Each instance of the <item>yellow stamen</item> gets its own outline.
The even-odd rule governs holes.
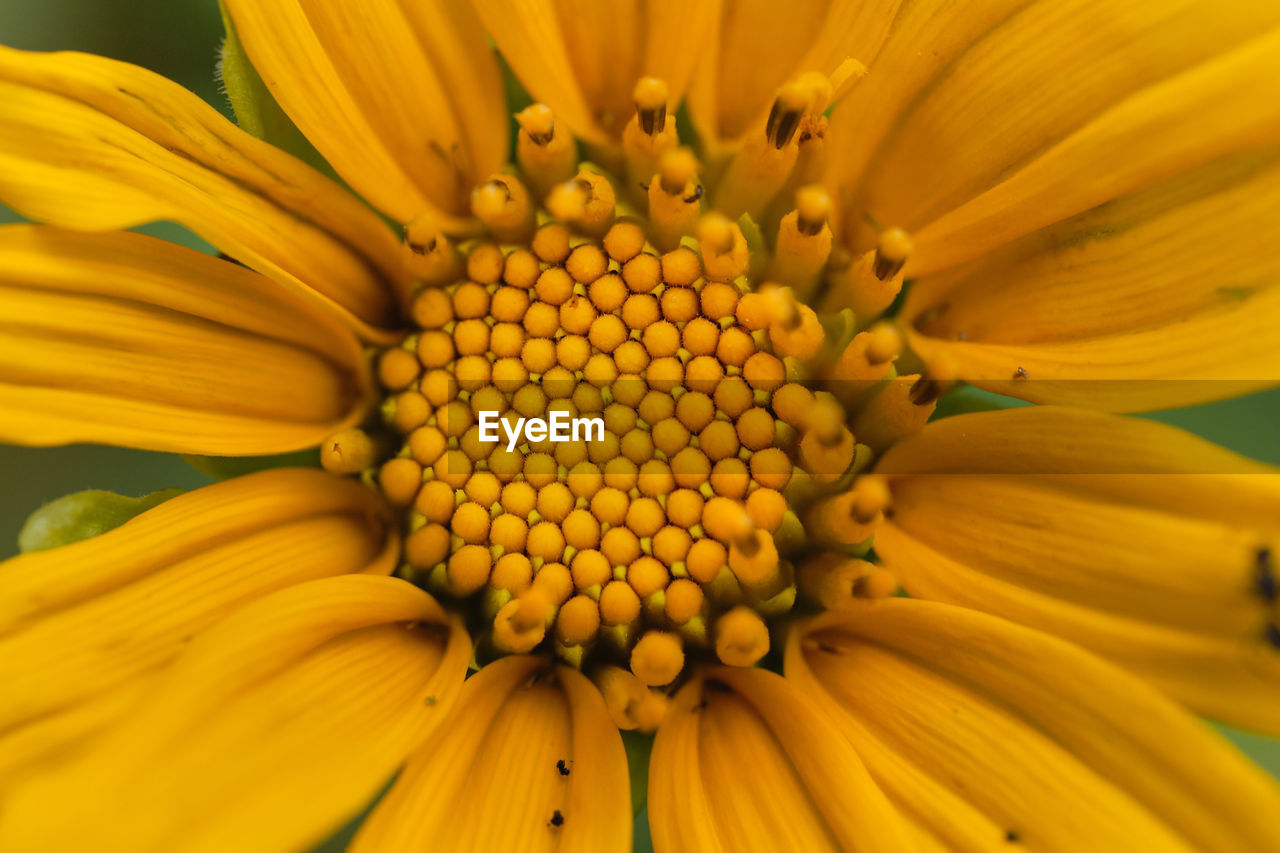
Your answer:
[[[692,152],[686,148],[674,148],[662,154],[648,187],[648,201],[650,225],[650,239],[660,250],[668,251],[678,246],[681,238],[692,233],[701,211],[701,189],[697,183],[698,163]]]
[[[616,208],[616,195],[611,184],[603,175],[581,168],[571,180],[557,185],[550,190],[545,203],[548,210],[557,218],[572,225],[578,230],[592,237],[599,237],[606,233],[614,222]]]
[[[472,212],[480,219],[492,234],[502,242],[524,242],[531,238],[535,229],[535,206],[523,184],[510,175],[495,175],[472,192],[471,201]]]
[[[457,248],[440,229],[433,216],[423,216],[405,225],[403,244],[406,267],[415,278],[429,285],[442,285],[457,278],[461,271],[462,260]]]
[[[854,420],[853,429],[859,440],[879,453],[893,443],[920,430],[936,408],[936,398],[917,404],[911,399],[911,389],[921,377],[912,375],[886,383],[876,394],[867,401]]]
[[[675,123],[667,120],[668,87],[665,82],[657,78],[648,77],[639,80],[633,92],[637,112],[627,124],[622,134],[622,144],[626,165],[628,188],[638,188],[650,180],[663,156],[678,145]]]
[[[555,121],[551,110],[543,104],[533,104],[515,115],[520,128],[517,140],[517,161],[534,194],[541,199],[546,197],[551,188],[572,178],[577,169],[577,153],[573,138],[561,124]]]
[[[355,474],[373,466],[377,460],[377,446],[366,432],[357,428],[351,428],[331,436],[321,447],[321,463],[326,470],[334,474],[341,475]]]
[[[796,194],[796,208],[781,219],[774,258],[770,274],[772,278],[807,292],[816,281],[827,261],[832,245],[832,234],[827,222],[832,204],[829,194],[818,185],[801,188]]]
[[[683,642],[678,634],[659,631],[648,631],[637,641],[631,652],[630,661],[631,670],[640,681],[651,687],[659,687],[670,683],[678,676],[684,664]]]
[[[716,621],[714,629],[716,654],[720,661],[729,666],[752,666],[767,654],[770,644],[768,628],[758,613],[747,607],[739,605],[722,614]]]

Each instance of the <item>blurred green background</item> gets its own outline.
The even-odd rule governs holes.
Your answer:
[[[230,117],[231,113],[213,72],[223,31],[216,0],[43,0],[39,4],[5,0],[0,3],[0,44],[35,50],[73,49],[111,56],[146,66],[182,83]],[[27,515],[46,501],[74,491],[97,487],[135,496],[166,487],[193,488],[209,481],[176,456],[110,448],[84,447],[25,449],[0,446],[0,559],[16,553],[16,535]],[[1150,415],[1154,419],[1179,426],[1257,459],[1280,465],[1280,389],[1223,403]],[[1225,732],[1272,773],[1280,777],[1280,742],[1233,731]],[[161,224],[141,229],[207,251],[207,245],[177,226]],[[0,206],[0,223],[19,219]]]

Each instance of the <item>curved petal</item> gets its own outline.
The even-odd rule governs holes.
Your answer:
[[[455,711],[411,759],[391,790],[360,829],[351,849],[355,852],[416,849],[562,851],[590,853],[630,849],[632,831],[628,774],[623,744],[597,689],[580,673],[533,657],[515,656],[489,663],[467,681]]]
[[[1268,629],[1274,622],[1275,554],[1280,553],[1280,470],[1245,460],[1171,427],[1088,412],[1037,407],[944,418],[887,452],[877,470],[888,478],[893,508],[874,538],[876,553],[912,596],[949,602],[1002,616],[1064,637],[1125,666],[1203,714],[1280,734],[1280,649],[1268,646]]]
[[[396,558],[396,538],[381,519],[378,499],[360,484],[313,469],[278,469],[219,483],[175,497],[105,534],[63,547],[18,556],[0,564],[0,677],[5,685],[0,707],[0,766],[10,772],[15,764],[42,756],[46,762],[79,748],[84,737],[116,720],[131,704],[124,697],[155,677],[203,631],[258,597],[305,581],[353,572],[389,573]]]
[[[651,756],[648,801],[655,851],[816,851],[820,850],[877,851],[909,849],[905,825],[871,778],[852,746],[818,707],[774,673],[752,668],[718,668],[680,690],[658,731]]]
[[[716,4],[667,0],[600,3],[589,0],[475,0],[474,4],[485,27],[516,74],[535,98],[549,106],[579,137],[598,146],[615,146],[634,110],[633,89],[642,76],[660,77],[667,83],[672,107],[683,98],[695,65],[705,47]]]
[[[409,280],[400,265],[400,248],[391,230],[356,198],[312,168],[239,130],[189,91],[145,69],[100,57],[73,53],[31,53],[0,47],[0,199],[30,218],[89,231],[114,230],[156,220],[172,220],[187,226],[237,259],[344,314],[362,330],[394,323],[398,299],[407,299]]]
[[[0,405],[4,410],[0,440],[42,446],[88,441],[178,452],[223,455],[280,453],[315,446],[335,432],[363,419],[372,403],[372,379],[359,343],[335,319],[247,268],[133,232],[91,234],[35,225],[0,226]]]
[[[792,635],[786,651],[786,677],[825,706],[891,799],[945,850],[987,850],[1021,844],[1036,850],[1078,851],[1083,838],[1096,850],[1273,850],[1280,840],[1273,816],[1280,805],[1280,789],[1264,773],[1200,723],[1136,679],[1061,640],[971,610],[909,599],[858,601],[849,612],[819,616]]]
[[[884,42],[902,0],[811,0],[782,4],[765,0],[720,0],[713,34],[701,48],[702,59],[689,90],[689,111],[705,143],[734,143],[749,133],[761,132],[778,88],[801,73],[812,71],[829,75],[845,60],[853,58],[869,68]]]
[[[284,0],[265,4],[248,0],[225,0],[245,50],[281,107],[339,174],[364,197],[394,220],[406,224],[427,213],[453,219],[454,228],[469,215],[470,190],[506,162],[508,121],[499,70],[470,4],[441,0],[364,0],[358,3],[334,3],[323,0]]]
[[[1263,90],[1275,69],[1259,36],[1280,23],[1277,8],[1244,0],[1144,0],[1119,7],[1094,0],[996,0],[965,9],[932,0],[904,8],[872,71],[834,113],[829,140],[838,147],[829,180],[846,196],[850,239],[862,246],[868,238],[862,216],[916,231],[916,252],[907,271],[909,276],[942,269],[1043,226],[1078,213],[1234,147],[1254,145],[1259,132],[1274,139],[1276,114]],[[1018,186],[1028,190],[1036,180],[1045,180],[1035,198],[1017,202]],[[974,226],[962,236],[956,229],[962,220]],[[981,210],[988,216],[981,225],[971,219]]]
[[[1058,402],[1127,411],[1190,405],[1280,383],[1280,349],[1273,344],[1273,330],[1280,321],[1280,217],[1280,144],[1258,152],[1222,160],[1038,232],[954,270],[914,281],[903,310],[913,348],[929,361],[946,360],[960,376],[982,387],[1038,402]]]
[[[313,581],[267,595],[195,640],[139,711],[74,763],[28,779],[8,796],[0,821],[0,839],[6,849],[94,849],[116,851],[190,851],[307,849],[354,815],[372,797],[409,752],[440,723],[457,694],[472,649],[458,618],[448,616],[428,594],[403,581],[383,577],[347,576]]]

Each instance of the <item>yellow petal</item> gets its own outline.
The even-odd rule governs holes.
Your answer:
[[[396,559],[395,540],[380,520],[377,499],[360,484],[311,469],[280,469],[234,479],[178,496],[103,535],[59,548],[19,556],[0,564],[0,677],[5,685],[0,711],[0,740],[33,737],[22,726],[37,726],[64,710],[72,711],[161,670],[187,647],[194,636],[256,598],[300,582],[351,572],[388,573]],[[53,727],[79,731],[73,720],[62,720]],[[102,722],[99,714],[84,713],[92,727]]]
[[[851,196],[851,226],[860,227],[862,210],[884,223],[916,230],[987,191],[1122,100],[1194,66],[1228,52],[1280,22],[1280,9],[1248,0],[1141,0],[1118,7],[1093,0],[982,3],[983,9],[939,9],[939,2],[906,8],[876,66],[851,97],[848,108],[837,108],[829,138],[849,154],[835,163],[836,181]],[[1142,168],[1154,150],[1092,159],[1070,177],[1073,187],[1105,168]],[[1201,121],[1187,112],[1186,122]]]
[[[371,798],[409,752],[440,723],[457,694],[471,650],[466,632],[423,591],[397,579],[355,575],[314,581],[277,592],[250,605],[199,638],[131,718],[76,761],[26,781],[7,798],[0,822],[0,841],[6,849],[93,849],[116,851],[270,851],[309,848],[351,817]]]
[[[648,803],[655,850],[660,852],[713,850],[740,851],[907,850],[906,826],[868,774],[851,745],[820,709],[777,675],[755,668],[718,668],[680,690],[656,736],[650,767]]]
[[[812,71],[828,75],[850,57],[869,67],[879,51],[902,0],[804,0],[783,5],[765,0],[726,0],[720,3],[713,33],[700,48],[703,57],[689,91],[690,114],[707,144],[736,142],[749,133],[761,133],[778,88],[798,75]]]
[[[892,800],[945,849],[991,849],[1019,844],[1035,850],[1078,850],[1083,839],[1095,850],[1274,850],[1280,838],[1273,816],[1280,805],[1280,790],[1266,775],[1198,721],[1136,679],[1064,641],[970,610],[908,598],[856,602],[852,612],[819,616],[793,635],[786,651],[786,678],[822,702]]]
[[[475,6],[489,34],[533,97],[544,103],[581,138],[598,146],[615,146],[627,122],[635,113],[633,90],[638,80],[647,75],[665,80],[672,107],[682,99],[706,40],[715,12],[714,3],[688,3],[675,0],[600,2],[589,0],[541,0],[532,3],[513,0],[476,0]]]
[[[996,186],[923,227],[915,237],[916,254],[908,266],[908,275],[918,275],[952,266],[1047,225],[1144,188],[1164,178],[1225,157],[1280,143],[1280,109],[1271,87],[1280,54],[1280,29],[1275,29],[1137,92],[1107,109]]]
[[[1167,426],[1091,413],[1038,407],[945,418],[890,451],[880,465],[892,492],[892,513],[875,536],[876,553],[911,595],[981,609],[1067,638],[1127,667],[1201,713],[1249,727],[1280,733],[1280,649],[1268,647],[1267,628],[1276,619],[1266,586],[1280,542],[1280,471],[1235,456]]]
[[[4,409],[0,438],[11,443],[42,446],[88,441],[178,452],[220,455],[279,453],[317,445],[335,432],[363,419],[371,404],[372,385],[367,362],[356,339],[330,315],[244,267],[150,237],[126,232],[92,234],[36,225],[0,226],[0,408]]]
[[[626,758],[621,739],[596,688],[580,673],[533,657],[513,656],[488,664],[467,681],[454,713],[410,760],[392,788],[360,830],[352,848],[354,852],[422,849],[551,851],[558,850],[592,853],[630,849],[632,831]]]
[[[442,222],[459,228],[468,215],[470,189],[505,163],[508,131],[500,73],[470,5],[449,0],[373,0],[357,3],[333,3],[322,0],[290,0],[269,3],[229,0],[225,2],[250,59],[283,109],[332,166],[356,191],[397,222],[408,223],[427,213],[439,216]]]
[[[1271,343],[1280,312],[1280,262],[1274,248],[1280,238],[1280,223],[1274,213],[1280,201],[1280,148],[1220,160],[1031,235],[952,270],[915,280],[904,308],[912,346],[929,361],[945,360],[961,376],[985,388],[1039,402],[1058,402],[1127,411],[1195,404],[1280,383],[1280,351]]]
[[[0,200],[32,219],[92,231],[113,230],[156,220],[172,220],[187,226],[235,258],[346,315],[361,328],[392,323],[398,298],[407,296],[409,281],[399,264],[399,247],[394,234],[376,215],[345,190],[301,162],[244,133],[182,87],[141,68],[95,56],[71,53],[41,54],[1,48],[0,63]]]

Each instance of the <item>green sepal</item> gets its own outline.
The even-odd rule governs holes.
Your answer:
[[[282,454],[266,456],[240,457],[221,457],[184,454],[181,458],[198,471],[217,480],[223,480],[271,469],[291,467],[320,467],[319,448],[310,448],[305,450]]]
[[[631,731],[620,731],[626,753],[630,779],[633,815],[637,815],[645,808],[647,801],[647,791],[650,756],[654,739],[652,735]]]
[[[219,6],[226,33],[221,49],[217,68],[219,79],[232,107],[238,126],[255,137],[295,156],[332,177],[332,169],[280,107],[251,63],[239,39],[233,22],[223,2],[219,0]]]
[[[930,421],[962,414],[985,412],[1030,405],[1024,401],[991,392],[969,385],[962,384],[949,391],[939,399],[935,411],[930,417]]]
[[[28,517],[18,536],[18,546],[22,553],[44,550],[84,540],[109,531],[171,498],[183,493],[182,489],[170,488],[137,497],[130,497],[103,490],[86,490],[61,497],[47,503]]]
[[[748,275],[753,282],[763,279],[764,270],[763,266],[769,257],[769,251],[764,235],[756,221],[748,213],[744,213],[738,218],[737,223],[749,250],[750,264]]]

